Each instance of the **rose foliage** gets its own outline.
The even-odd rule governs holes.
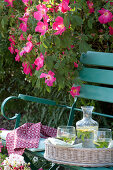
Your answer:
[[[8,48],[15,58],[15,61],[22,63],[22,69],[21,71],[25,73],[28,80],[32,82],[33,86],[41,89],[50,92],[52,88],[56,86],[58,90],[62,90],[66,89],[68,94],[70,94],[74,97],[75,95],[79,95],[80,87],[76,88],[72,87],[74,83],[80,85],[80,81],[77,77],[80,66],[79,58],[82,52],[85,52],[89,50],[108,52],[113,52],[113,1],[107,0],[109,1],[104,0],[100,1],[96,0],[89,1],[83,0],[61,0],[63,1],[45,0],[40,1],[34,0],[4,0],[4,5],[9,9],[8,16],[5,16],[4,20],[1,21],[3,25],[7,19],[10,25],[9,34],[10,47]]]

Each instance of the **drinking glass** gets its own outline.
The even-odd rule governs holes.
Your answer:
[[[97,149],[98,148],[108,148],[108,146],[110,142],[112,139],[112,134],[111,129],[105,128],[99,128],[97,132],[95,129],[94,134],[94,143]]]
[[[74,126],[59,126],[57,129],[57,138],[71,144],[74,144],[75,139],[76,135],[75,128]]]

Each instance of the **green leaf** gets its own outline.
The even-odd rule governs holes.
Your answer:
[[[32,53],[35,57],[36,55],[36,51],[34,50],[32,50]]]
[[[41,85],[40,82],[39,78],[36,82],[36,87],[39,88],[40,88]]]
[[[5,38],[5,36],[3,32],[1,32],[2,37]]]
[[[46,87],[47,92],[51,93],[49,92],[51,92],[51,87],[47,86]]]
[[[45,48],[49,48],[50,46],[50,45],[49,41],[45,40],[43,43],[43,45]]]
[[[54,64],[53,63],[53,58],[50,56],[49,55],[46,59],[46,65],[49,70],[51,70]]]
[[[91,19],[89,20],[88,21],[88,26],[91,30],[92,28],[92,23],[93,23]]]
[[[62,81],[60,81],[58,82],[59,88],[58,90],[60,90],[64,88],[65,86],[64,82]]]
[[[41,122],[45,119],[46,109],[47,108],[43,106],[41,116]]]
[[[40,77],[41,73],[41,72],[36,70],[34,74],[36,77]]]
[[[2,17],[1,24],[1,25],[4,30],[5,27],[8,23],[8,15],[7,17],[6,15]]]
[[[44,56],[45,50],[45,46],[44,48],[43,44],[40,45],[40,50]]]
[[[58,60],[54,66],[54,68],[59,70],[60,65],[61,67],[61,62]]]
[[[76,78],[74,82],[75,85],[77,85],[81,86],[83,82],[81,82],[83,81],[78,78]]]
[[[81,53],[84,52],[86,52],[92,50],[89,44],[85,41],[81,41],[79,44],[79,49]]]
[[[4,20],[2,18],[1,25],[4,30],[4,24],[5,26],[4,21]]]
[[[112,27],[113,27],[113,21],[108,24]]]
[[[83,23],[83,21],[81,17],[76,15],[76,16],[73,17],[74,21],[75,19],[76,25],[81,26]]]
[[[64,26],[67,28],[69,28],[70,20],[69,22],[69,18],[66,14],[64,17]]]
[[[58,36],[55,36],[54,38],[54,42],[57,47],[59,48],[60,46],[60,40]]]
[[[81,139],[83,142],[84,140],[84,136],[82,134]]]
[[[79,3],[75,3],[76,10],[79,9],[79,10],[82,9],[82,5]]]
[[[44,36],[40,36],[40,41],[43,42],[44,40]]]
[[[68,31],[68,33],[64,33],[64,35],[61,41],[61,47],[63,48],[67,48],[68,47],[69,49],[72,44],[72,39],[68,37],[70,37],[71,35],[69,33]],[[70,35],[70,36],[69,36],[69,35]]]

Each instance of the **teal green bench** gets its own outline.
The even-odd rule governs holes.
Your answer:
[[[79,78],[86,83],[81,86],[81,88],[79,98],[83,98],[88,99],[100,101],[111,103],[113,103],[113,57],[113,53],[108,53],[98,52],[88,51],[87,53],[83,53],[81,56],[80,61],[83,65],[83,66],[79,74]],[[70,110],[69,119],[67,123],[67,125],[72,125],[73,123],[74,116],[76,113],[76,111],[80,111],[81,113],[81,109],[77,108],[76,107],[77,98],[75,98],[75,101],[72,106],[70,106],[59,104],[55,101],[50,100],[21,94],[17,95],[19,96],[13,96],[6,98],[3,102],[1,106],[1,112],[4,117],[9,120],[13,120],[16,119],[16,121],[15,128],[19,127],[20,120],[21,116],[20,114],[15,114],[15,116],[11,118],[8,118],[5,114],[5,106],[8,101],[13,99],[14,100],[16,99],[39,103],[49,105],[61,107],[65,108],[69,110]],[[91,168],[77,167],[65,166],[71,168],[69,169],[92,170],[109,170],[113,169],[113,167],[107,167]],[[107,118],[113,118],[113,116],[101,113],[93,112],[93,114],[103,116]],[[44,152],[32,152],[32,153],[33,155],[42,157],[44,156]],[[58,165],[54,164],[53,165],[50,169],[55,170]],[[36,169],[32,164],[32,169],[34,170]],[[24,155],[26,160],[28,158]],[[32,151],[26,151],[31,153],[31,152]]]

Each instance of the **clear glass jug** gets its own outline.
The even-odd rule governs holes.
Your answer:
[[[83,119],[77,122],[76,124],[77,138],[77,142],[82,143],[84,148],[94,148],[95,146],[93,142],[94,136],[94,130],[98,130],[98,122],[92,119],[92,112],[94,107],[92,106],[82,106],[81,109],[82,107],[83,115]]]

